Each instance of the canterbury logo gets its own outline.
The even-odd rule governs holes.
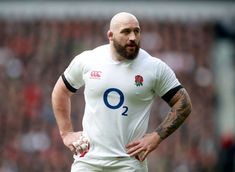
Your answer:
[[[101,77],[101,75],[102,71],[91,71],[90,76],[91,79],[100,79]]]

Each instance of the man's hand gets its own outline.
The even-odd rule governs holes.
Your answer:
[[[135,140],[131,142],[126,146],[127,150],[127,153],[131,156],[135,156],[138,160],[143,161],[144,161],[148,154],[157,148],[161,141],[162,141],[160,137],[157,133],[158,132],[153,132],[149,134],[146,134],[143,138],[136,140]]]
[[[76,148],[73,143],[77,141],[82,136],[82,132],[80,131],[78,132],[69,132],[61,134],[62,139],[65,146],[67,146],[76,156],[77,154]]]

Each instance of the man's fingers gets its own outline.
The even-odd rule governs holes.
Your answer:
[[[74,145],[71,144],[67,147],[70,149],[73,154],[77,155],[77,153],[76,149]]]
[[[134,141],[126,145],[127,150],[128,149],[135,146],[139,144],[139,141]]]
[[[147,156],[149,153],[149,151],[142,151],[139,155],[139,159],[140,161],[144,161]]]
[[[149,151],[141,144],[139,144],[141,143],[136,141],[134,142],[133,142],[129,144],[125,147],[127,147],[127,152],[130,156],[134,156],[140,161],[144,161],[144,160],[147,156],[149,153]]]
[[[139,144],[136,145],[128,146],[127,151],[128,154],[130,154],[137,150],[141,148],[141,145]]]
[[[135,147],[127,151],[127,153],[131,156],[135,156],[144,151],[146,150],[141,146],[140,145],[137,147]]]
[[[135,156],[139,154],[141,152],[146,150],[144,148],[140,141],[134,141],[130,143],[126,146],[127,150],[127,154],[129,154],[131,156]]]

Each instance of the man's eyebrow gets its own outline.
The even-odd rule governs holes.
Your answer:
[[[121,29],[120,33],[121,32],[130,31],[132,30],[136,30],[140,31],[140,28],[138,27],[134,27],[136,28],[125,28]]]
[[[119,31],[121,32],[130,31],[132,29],[128,28],[124,28]]]

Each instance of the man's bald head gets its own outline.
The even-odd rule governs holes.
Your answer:
[[[139,28],[139,23],[136,17],[132,14],[125,12],[121,12],[113,16],[110,22],[110,31],[114,32],[115,30],[120,29],[121,26],[127,26],[129,22],[130,23],[135,23]]]

